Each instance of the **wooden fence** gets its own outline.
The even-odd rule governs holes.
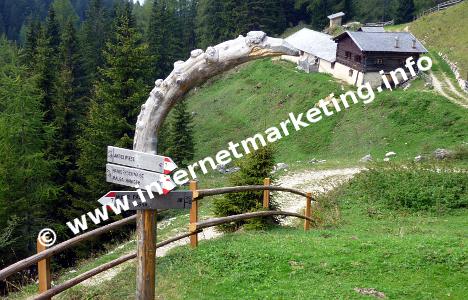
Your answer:
[[[264,185],[260,185],[227,187],[212,189],[198,189],[198,184],[195,180],[190,183],[190,188],[192,191],[192,207],[190,211],[189,232],[177,236],[161,242],[157,244],[156,249],[176,241],[189,237],[191,247],[198,247],[198,235],[203,229],[235,221],[245,220],[253,218],[279,215],[286,216],[291,216],[304,219],[304,230],[309,230],[312,221],[311,214],[311,210],[312,194],[302,192],[298,190],[270,185],[270,178],[265,178]],[[116,259],[99,266],[51,288],[51,278],[50,259],[54,255],[72,247],[76,244],[131,223],[135,222],[136,215],[117,221],[86,233],[80,235],[47,249],[38,241],[37,249],[38,253],[15,263],[0,271],[0,280],[6,280],[7,277],[36,264],[38,265],[39,293],[34,299],[48,299],[96,275],[132,259],[136,258],[137,254],[136,252],[124,255]],[[198,203],[205,197],[230,193],[246,192],[249,191],[263,191],[263,209],[269,209],[270,205],[270,191],[276,191],[287,192],[305,197],[306,201],[305,206],[305,216],[294,212],[276,211],[267,210],[211,219],[200,221],[198,217]]]
[[[429,9],[425,10],[417,15],[414,19],[417,19],[428,14],[429,14],[442,10],[447,9],[447,8],[462,2],[465,0],[451,0],[449,1],[448,1],[440,3],[436,6]]]

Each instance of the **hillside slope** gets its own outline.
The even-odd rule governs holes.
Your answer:
[[[462,143],[467,134],[468,118],[466,111],[433,92],[411,89],[406,91],[400,90],[378,94],[373,103],[366,105],[359,104],[351,106],[348,110],[323,119],[315,124],[292,134],[276,143],[279,161],[289,162],[304,161],[315,158],[342,163],[354,164],[363,156],[370,153],[381,160],[387,151],[396,151],[398,159],[411,159],[420,153],[429,153],[438,148],[454,147]],[[196,159],[215,154],[225,147],[229,141],[238,142],[272,126],[277,126],[280,121],[287,119],[289,112],[305,112],[317,102],[331,93],[340,94],[343,88],[348,91],[351,87],[342,85],[326,74],[307,74],[296,70],[292,64],[267,59],[247,64],[210,82],[188,96],[188,104],[190,111],[194,112],[194,129],[196,144]]]
[[[468,21],[468,2],[464,2],[446,10],[425,16],[413,22],[408,24],[410,31],[427,45],[434,49],[447,55],[451,61],[457,63],[461,71],[461,76],[468,81]]]

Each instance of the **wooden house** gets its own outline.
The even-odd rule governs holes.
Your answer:
[[[337,43],[336,62],[329,72],[336,77],[342,79],[351,84],[360,85],[365,82],[370,82],[373,86],[377,86],[381,84],[381,76],[378,71],[382,70],[387,73],[400,67],[404,66],[405,62],[408,57],[412,56],[415,61],[419,58],[420,54],[428,52],[424,47],[410,32],[367,32],[363,31],[353,32],[347,31],[334,38]]]

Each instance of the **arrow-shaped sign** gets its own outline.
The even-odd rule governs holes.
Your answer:
[[[157,185],[161,188],[163,194],[167,194],[177,186],[172,180],[170,176],[144,170],[132,168],[111,164],[106,164],[106,176],[107,182],[109,182],[125,186],[129,186],[134,188],[138,186],[138,187],[142,189],[146,189],[146,186],[151,186],[151,190],[155,192],[160,192]]]
[[[142,202],[137,191],[111,191],[99,199],[98,202],[102,205],[109,206],[114,204],[117,199],[123,200],[126,195],[130,210],[153,209],[183,209],[190,208],[192,203],[192,191],[186,190],[182,190],[180,191],[174,191],[166,195],[155,195],[153,199],[149,199],[148,193],[143,192],[146,201]]]
[[[108,150],[107,161],[110,163],[141,169],[147,170],[159,173],[165,174],[169,174],[178,167],[171,158],[163,156],[157,155],[121,148],[110,146],[108,146]]]

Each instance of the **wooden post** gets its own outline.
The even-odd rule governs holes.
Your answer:
[[[268,190],[264,190],[263,195],[263,208],[269,209],[270,203],[270,191]],[[265,178],[264,181],[264,186],[270,186],[271,183],[270,178]]]
[[[156,220],[157,214],[157,210],[138,210],[137,215],[137,282],[136,299],[141,300],[155,300],[155,270],[156,248],[156,233],[157,225]]]
[[[40,260],[38,263],[38,267],[39,287],[39,293],[43,293],[47,291],[47,290],[51,288],[51,284],[50,263],[50,258],[45,258],[47,259]],[[37,244],[37,251],[38,253],[44,251],[47,247],[40,242],[38,237]],[[48,298],[46,299],[50,299],[52,298]]]
[[[311,216],[311,206],[312,194],[309,192],[307,192],[306,201],[305,216],[310,218]],[[310,221],[306,219],[304,221],[304,230],[306,230],[306,231],[310,229]]]
[[[194,224],[198,222],[198,203],[197,199],[198,195],[197,189],[198,191],[198,182],[196,181],[190,181],[190,190],[191,190],[193,194],[192,199],[192,205],[190,211],[190,231],[195,231],[196,229]],[[194,233],[194,234],[190,236],[190,243],[192,248],[194,248],[198,246],[198,233]]]

